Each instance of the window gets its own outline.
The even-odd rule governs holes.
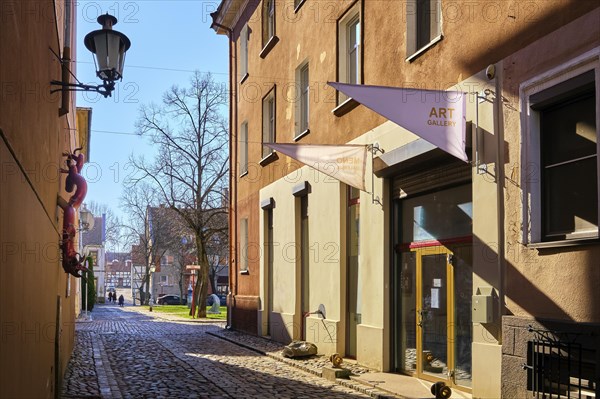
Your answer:
[[[594,86],[593,71],[586,73],[589,83],[575,88],[563,97],[552,100],[546,105],[538,106],[532,103],[532,109],[539,111],[542,208],[542,232],[545,240],[565,239],[579,234],[588,235],[598,235],[598,191],[596,115],[596,95]],[[564,83],[570,85],[578,77]],[[544,91],[539,95],[543,97]]]
[[[239,169],[240,177],[248,173],[248,122],[243,122],[241,126],[240,132],[239,145],[239,159],[240,165],[239,164],[240,171]]]
[[[163,285],[168,285],[168,275],[161,275],[160,278],[160,284]]]
[[[306,63],[298,68],[296,74],[298,92],[296,110],[296,133],[295,140],[299,139],[308,133],[309,127],[309,67],[308,63]]]
[[[350,9],[349,9],[339,21],[338,32],[339,32],[338,43],[339,62],[338,67],[338,81],[344,83],[357,84],[362,82],[361,76],[362,72],[361,37],[360,2],[358,2]],[[338,92],[338,104],[342,103],[349,98],[343,94]]]
[[[242,83],[248,75],[248,47],[249,31],[247,23],[242,29],[240,35],[240,50],[239,63],[240,83]]]
[[[276,18],[275,9],[275,0],[263,0],[262,17],[262,43],[263,49],[260,54],[261,59],[266,57],[266,56],[278,41],[277,37],[275,35]]]
[[[243,218],[240,222],[240,272],[243,273],[248,273],[248,218]]]
[[[276,139],[275,134],[276,122],[275,117],[276,119],[275,87],[263,98],[263,130],[262,139],[263,143],[274,143]],[[263,159],[267,157],[274,152],[273,150],[267,146],[263,145],[262,151],[262,155]]]
[[[527,116],[523,130],[524,137],[522,185],[524,189],[524,204],[523,211],[524,229],[523,240],[534,246],[549,246],[572,243],[577,240],[598,239],[599,216],[598,147],[599,127],[596,123],[599,111],[598,96],[599,88],[595,79],[599,66],[600,51],[595,49],[560,67],[538,78],[533,79],[521,85],[522,113]]]
[[[408,0],[406,7],[407,19],[407,60],[411,61],[422,53],[432,45],[441,39],[441,7],[440,0]]]

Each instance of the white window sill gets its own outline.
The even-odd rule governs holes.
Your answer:
[[[310,133],[310,131],[311,130],[307,129],[305,130],[294,137],[294,141],[297,141],[304,137]]]
[[[260,58],[264,59],[272,49],[277,43],[279,41],[278,37],[274,35],[267,42],[259,54]]]
[[[245,269],[246,270],[241,270],[239,273],[243,275],[247,275],[249,274],[249,270]]]
[[[294,13],[298,13],[298,12],[302,6],[306,1],[307,0],[301,0],[295,8],[294,11]]]
[[[566,240],[554,241],[539,242],[527,244],[527,248],[538,249],[558,248],[576,246],[600,244],[598,236],[595,237],[583,238]]]
[[[421,48],[417,51],[406,58],[405,61],[410,63],[427,51],[432,47],[443,39],[443,35],[440,34],[440,35],[435,38],[432,40],[426,45]]]
[[[239,178],[241,178],[247,175],[248,175],[248,171],[247,170],[243,172],[239,175]]]
[[[358,106],[359,104],[357,101],[351,98],[349,98],[343,102],[333,109],[332,112],[336,117],[340,117],[344,115],[352,110]]]
[[[259,161],[259,164],[264,167],[265,166],[279,158],[276,152],[277,151],[274,151],[264,157]]]

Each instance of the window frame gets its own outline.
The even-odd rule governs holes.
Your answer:
[[[443,39],[443,21],[441,9],[441,0],[427,0],[436,5],[436,21],[430,20],[429,27],[429,42],[419,45],[419,13],[418,4],[419,0],[407,0],[406,5],[406,58],[406,62],[411,62],[413,61],[426,52],[437,43]],[[435,31],[432,35],[432,22],[436,22],[437,24]]]
[[[261,16],[262,16],[261,27],[262,30],[261,35],[262,49],[259,56],[264,59],[278,41],[276,34],[276,0],[263,0]]]
[[[523,191],[522,202],[522,242],[530,247],[537,248],[577,245],[598,241],[599,233],[593,234],[580,234],[576,233],[567,238],[550,241],[544,235],[543,227],[544,223],[542,205],[544,194],[542,190],[541,161],[542,148],[541,143],[540,112],[530,98],[538,93],[557,86],[571,79],[589,71],[593,70],[595,79],[596,111],[596,161],[598,181],[597,191],[600,199],[600,50],[600,46],[567,62],[522,83],[519,92],[521,108],[521,140],[522,144],[521,155],[521,186]],[[600,220],[600,201],[598,201],[598,214]]]
[[[248,218],[246,217],[240,219],[240,231],[239,244],[240,242],[239,256],[240,274],[249,274],[248,249],[248,244],[249,240],[248,233]]]
[[[350,65],[349,47],[350,31],[350,26],[357,22],[359,26],[358,30],[359,36],[357,39],[357,80],[356,84],[362,84],[364,80],[364,38],[363,5],[362,1],[355,1],[342,15],[337,22],[337,81],[343,83],[349,83]],[[357,103],[337,90],[336,95],[336,109],[341,108],[349,102],[353,102],[356,107]],[[352,107],[345,112],[353,108]]]
[[[261,151],[261,164],[272,157],[275,152],[274,150],[264,145],[266,138],[270,139],[270,142],[275,143],[276,141],[276,117],[277,113],[276,111],[277,107],[276,98],[276,86],[274,85],[262,99],[262,129],[261,142],[262,146]],[[269,102],[272,102],[272,106],[269,106]],[[268,150],[264,151],[266,147]]]
[[[242,177],[248,174],[248,121],[243,121],[240,127],[240,133],[238,147],[240,163],[239,166],[239,176]]]
[[[239,71],[240,75],[239,82],[241,84],[246,80],[249,75],[248,68],[248,55],[249,33],[249,28],[247,22],[242,29],[240,33],[240,53],[239,60],[240,64],[239,67]]]
[[[310,132],[309,128],[310,124],[310,65],[308,61],[301,63],[296,70],[296,81],[297,93],[295,111],[295,125],[294,142],[299,140]]]

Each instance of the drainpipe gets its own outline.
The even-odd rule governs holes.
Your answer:
[[[496,95],[494,101],[494,127],[496,139],[496,164],[497,208],[498,250],[497,265],[498,281],[499,321],[501,326],[504,310],[504,286],[505,278],[504,274],[505,270],[504,266],[505,260],[505,238],[504,219],[505,215],[504,204],[504,189],[503,187],[505,179],[504,166],[504,145],[503,122],[503,110],[501,76],[501,68],[496,68],[495,85],[495,89]],[[501,327],[498,336],[498,343],[502,346],[502,329]]]
[[[230,224],[229,244],[229,277],[230,285],[233,289],[232,302],[238,291],[237,270],[237,245],[235,245],[238,231],[237,226],[237,187],[234,195],[234,186],[233,181],[235,177],[233,167],[237,161],[237,153],[234,149],[234,144],[237,140],[231,140],[229,148],[229,198],[228,211],[230,219],[234,222]],[[229,99],[230,103],[229,110],[229,129],[231,138],[237,137],[237,108],[235,114],[235,121],[233,114],[233,105],[237,106],[237,91],[233,80],[234,74],[233,56],[237,56],[237,49],[233,40],[233,29],[216,22],[218,10],[210,15],[213,19],[211,26],[212,29],[220,28],[226,30],[229,41]],[[227,322],[226,329],[232,328],[232,322],[233,304],[228,302]]]
[[[229,181],[230,189],[230,207],[233,223],[233,246],[230,245],[231,250],[230,265],[235,261],[236,262],[234,284],[234,289],[232,301],[238,293],[238,280],[237,266],[239,263],[237,257],[237,246],[235,244],[238,233],[237,212],[238,208],[237,197],[237,185],[235,185],[235,192],[233,182],[236,177],[234,173],[234,165],[237,165],[237,151],[234,151],[234,147],[238,140],[232,140],[229,150],[230,154],[230,177]],[[235,88],[235,78],[237,70],[234,72],[233,57],[235,56],[237,60],[237,49],[233,40],[232,33],[230,30],[229,40],[230,38],[230,54],[229,58],[230,80],[230,99],[231,103],[229,112],[230,116],[230,132],[235,134],[236,139],[238,135],[237,128],[238,110],[237,112],[238,96],[237,86]],[[232,327],[232,312],[228,312],[228,328]],[[233,310],[233,302],[228,310]],[[234,117],[233,108],[234,104],[236,108]],[[231,268],[230,269],[230,276],[232,275]]]

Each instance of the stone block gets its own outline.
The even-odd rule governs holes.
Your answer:
[[[348,379],[350,375],[350,370],[343,368],[323,367],[322,372],[322,377],[326,379],[331,381],[335,381],[337,378],[341,378]]]

